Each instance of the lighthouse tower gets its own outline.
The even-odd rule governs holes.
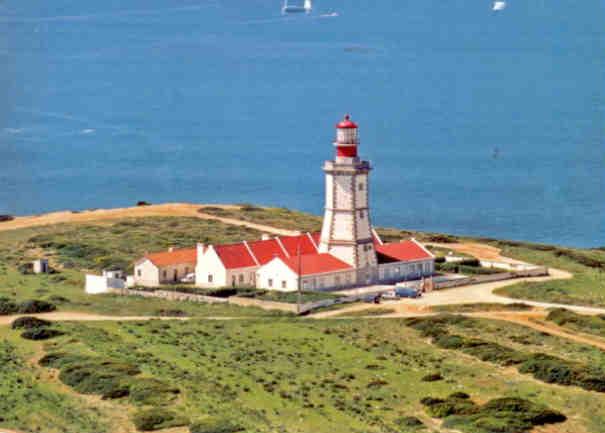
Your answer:
[[[334,144],[336,152],[334,160],[326,161],[323,167],[325,174],[325,210],[320,241],[319,251],[323,253],[329,253],[348,263],[358,270],[357,277],[358,283],[370,283],[376,278],[377,262],[376,253],[374,249],[368,199],[368,191],[369,187],[368,176],[371,169],[369,162],[360,160],[357,152],[359,143],[358,132],[358,127],[347,114],[342,121],[336,125],[336,140]]]

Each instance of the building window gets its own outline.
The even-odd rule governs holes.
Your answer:
[[[163,272],[163,278],[167,278],[167,272],[165,269]]]
[[[303,290],[307,290],[309,287],[309,282],[306,280],[304,280],[302,284],[303,288]]]
[[[189,267],[185,267],[185,275],[189,274]]]
[[[239,277],[239,282],[242,283],[244,282],[244,274],[240,274]]]
[[[272,287],[273,285],[273,279],[268,279],[268,287]]]
[[[140,277],[142,276],[142,272],[139,268],[137,271],[137,276]]]
[[[364,185],[363,183],[359,183],[358,185],[358,189],[359,191],[363,191],[364,189]]]
[[[284,289],[286,289],[287,288],[287,284],[286,280],[282,280],[281,284],[281,288]]]
[[[339,276],[335,276],[335,285],[340,285],[341,283],[341,277]]]
[[[365,216],[365,214],[363,210],[361,210],[360,209],[359,214],[360,219],[363,219]]]
[[[213,276],[214,275],[210,274],[208,276],[208,283],[212,283],[213,281]]]

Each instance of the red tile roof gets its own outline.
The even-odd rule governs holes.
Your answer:
[[[288,259],[281,259],[291,270],[300,275],[308,275],[325,273],[353,269],[350,265],[344,262],[330,254],[326,253],[319,254],[300,255],[300,266],[301,272],[298,272],[299,266],[299,257],[292,257]]]
[[[299,236],[281,236],[280,239],[289,256],[292,257],[298,255],[298,248],[300,244],[300,255],[312,254],[317,253],[317,249],[309,237],[310,236],[306,233]]]
[[[263,265],[271,260],[275,257],[287,258],[284,251],[276,239],[269,239],[267,240],[263,240],[248,242],[248,246],[249,246],[253,254],[256,258],[260,265]]]
[[[407,240],[397,243],[388,243],[380,245],[375,244],[375,248],[378,255],[378,259],[379,263],[385,263],[399,261],[411,261],[432,258],[433,256],[419,244],[414,240]]]
[[[176,249],[172,251],[168,251],[146,254],[145,258],[151,261],[155,266],[166,266],[187,263],[195,264],[197,259],[197,248],[190,248],[188,249]]]
[[[253,267],[257,265],[245,244],[243,243],[219,245],[214,246],[214,249],[225,267],[228,269],[248,267]]]

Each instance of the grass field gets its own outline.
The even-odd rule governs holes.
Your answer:
[[[510,286],[497,290],[495,293],[517,298],[568,304],[595,306],[605,306],[605,252],[601,249],[574,249],[535,244],[498,241],[491,243],[503,249],[503,255],[536,264],[544,265],[568,271],[574,274],[573,279],[542,282],[522,283]]]
[[[105,267],[120,266],[131,270],[133,262],[147,251],[165,250],[170,246],[186,247],[195,245],[197,241],[218,243],[260,238],[260,233],[250,229],[197,218],[146,217],[133,219],[125,219],[95,224],[65,224],[0,232],[0,297],[5,296],[15,300],[36,299],[49,300],[57,305],[58,309],[121,315],[140,315],[157,314],[162,311],[179,309],[189,316],[223,316],[238,317],[254,315],[274,315],[280,313],[227,305],[198,304],[112,295],[88,295],[84,293],[84,275],[86,271],[98,272]],[[58,269],[58,273],[36,275],[20,273],[19,267],[40,256],[48,257],[52,268]]]
[[[0,396],[12,395],[10,414],[0,425],[48,433],[65,432],[132,432],[134,422],[154,413],[170,425],[203,423],[207,420],[237,426],[250,433],[275,432],[309,432],[396,433],[429,430],[406,424],[412,416],[435,431],[441,431],[421,400],[426,397],[445,398],[454,392],[469,394],[477,404],[504,397],[521,398],[566,414],[569,420],[557,426],[557,432],[578,433],[598,433],[605,422],[605,394],[584,391],[576,387],[559,387],[535,381],[530,377],[454,351],[439,349],[398,319],[368,320],[362,319],[313,321],[301,319],[250,319],[219,322],[203,320],[73,324],[54,325],[66,334],[43,343],[21,340],[17,331],[0,328],[3,355],[15,360],[3,376]],[[499,322],[475,321],[466,331],[519,345],[526,349],[535,343],[543,351],[559,355],[570,350],[580,359],[603,363],[603,355],[585,348],[566,345],[554,337],[544,338],[522,328],[506,327]],[[88,393],[98,389],[106,391],[116,384],[116,376],[100,378],[97,373],[79,374],[88,364],[113,365],[121,387],[129,390],[128,394],[102,400]],[[24,360],[51,354],[47,367],[36,365],[24,367]],[[25,389],[34,377],[40,378],[29,396],[13,391],[19,382]],[[30,411],[31,401],[42,410],[38,414]],[[145,389],[163,390],[151,398]],[[516,339],[531,339],[532,344],[514,343]],[[57,408],[45,402],[49,400],[62,402]],[[60,372],[57,380],[49,367],[57,368]],[[425,380],[437,372],[440,380]],[[103,418],[106,410],[119,415]],[[136,367],[136,372],[120,373],[132,367]]]

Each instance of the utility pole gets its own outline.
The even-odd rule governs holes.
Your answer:
[[[301,243],[300,236],[298,240],[297,253],[298,264],[297,266],[298,270],[297,289],[298,294],[297,295],[297,314],[301,315],[302,292],[301,288],[302,284],[301,260],[301,248],[300,241]]]

